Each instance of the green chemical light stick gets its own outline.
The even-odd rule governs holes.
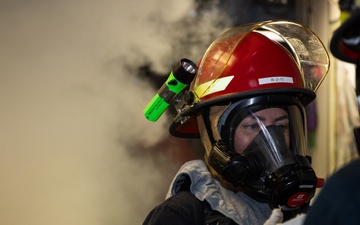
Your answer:
[[[183,58],[175,65],[168,78],[165,83],[164,83],[150,102],[144,110],[144,116],[149,120],[154,122],[158,120],[158,119],[164,112],[177,95],[186,87],[192,82],[197,71],[196,65],[191,61],[187,59]]]

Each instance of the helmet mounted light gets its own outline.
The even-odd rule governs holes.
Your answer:
[[[158,120],[158,119],[164,112],[176,97],[183,90],[191,83],[197,71],[197,67],[193,62],[189,60],[184,58],[177,63],[174,67],[166,81],[161,87],[153,98],[144,110],[144,116],[149,120],[154,122]]]

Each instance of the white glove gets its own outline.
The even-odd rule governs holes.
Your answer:
[[[281,224],[283,220],[283,215],[280,209],[278,208],[274,208],[276,209],[273,209],[272,213],[270,217],[270,218],[265,221],[264,225],[274,225]]]
[[[292,219],[287,221],[284,223],[282,223],[283,219],[283,215],[280,209],[276,208],[274,209],[273,209],[272,213],[269,219],[265,221],[264,225],[302,225],[304,222],[306,215],[307,214],[301,214]]]
[[[287,222],[281,224],[284,225],[301,225],[303,224],[305,220],[306,214],[299,214],[299,215],[292,219],[287,221]]]

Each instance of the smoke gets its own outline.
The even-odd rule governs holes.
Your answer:
[[[97,224],[141,224],[149,210],[163,198],[173,175],[180,163],[192,156],[188,151],[180,149],[188,147],[188,143],[168,137],[167,128],[170,118],[166,114],[155,123],[146,121],[142,113],[145,106],[155,93],[151,79],[138,76],[139,68],[146,65],[152,73],[167,75],[172,65],[183,56],[196,61],[214,37],[226,27],[227,20],[210,2],[206,11],[201,11],[199,4],[189,0],[179,2],[174,0],[141,1],[137,0],[123,1],[65,1],[17,0],[11,1],[0,1],[0,102],[1,106],[0,129],[0,200],[0,224],[14,225],[18,224],[37,225],[48,224],[85,225]]]

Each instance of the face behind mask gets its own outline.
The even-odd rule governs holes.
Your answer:
[[[314,195],[317,184],[320,184],[310,164],[310,157],[306,156],[307,141],[305,110],[302,104],[295,97],[280,95],[267,95],[242,100],[226,105],[222,108],[216,107],[198,117],[198,123],[200,128],[202,141],[207,152],[207,163],[212,170],[217,172],[212,175],[219,177],[219,181],[226,187],[235,191],[241,191],[258,201],[267,203],[275,208],[281,208],[284,214],[284,218],[293,216],[300,212],[305,211],[310,201]]]
[[[258,171],[243,183],[250,186],[258,184],[263,184],[263,186],[258,188],[259,191],[267,195],[274,207],[279,207],[286,210],[290,210],[308,202],[314,195],[317,182],[317,178],[307,158],[301,155],[295,155],[289,148],[284,133],[283,128],[279,126],[274,125],[266,127],[263,127],[261,131],[242,154],[240,157],[248,158],[249,164],[249,170]]]
[[[292,211],[298,209],[304,205],[307,205],[315,193],[317,178],[307,158],[301,155],[295,155],[289,148],[285,138],[283,128],[279,126],[273,125],[267,127],[263,127],[261,131],[241,154],[235,153],[228,155],[221,150],[221,146],[216,145],[211,152],[209,158],[210,165],[224,176],[225,179],[237,187],[242,187],[245,193],[256,198],[262,198],[261,200],[268,202],[274,207],[278,207],[285,211]]]

